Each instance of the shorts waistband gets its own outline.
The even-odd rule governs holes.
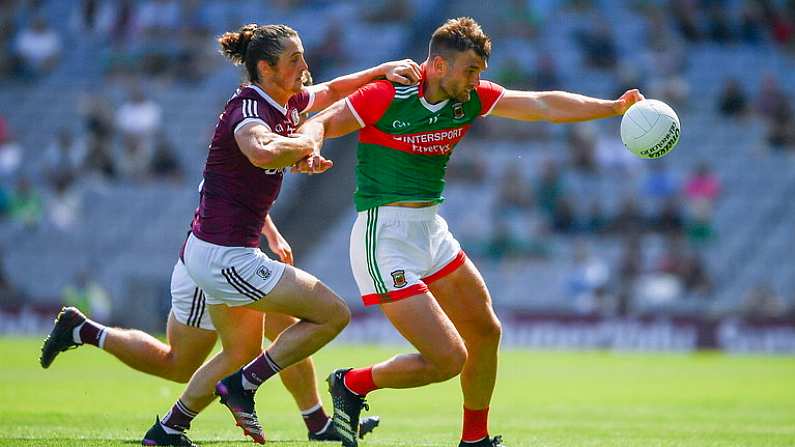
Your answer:
[[[359,215],[364,216],[377,209],[378,219],[418,221],[423,221],[432,220],[438,215],[439,205],[433,205],[428,207],[418,208],[414,208],[394,206],[382,206],[372,209],[359,212]]]

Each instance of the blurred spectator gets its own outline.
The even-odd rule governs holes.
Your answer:
[[[701,162],[694,170],[686,181],[684,188],[685,195],[690,202],[704,201],[710,204],[714,203],[720,193],[721,188],[719,180],[710,167],[706,162]]]
[[[100,140],[93,139],[89,141],[85,163],[85,167],[87,172],[96,174],[107,180],[114,180],[119,176],[113,158],[110,153],[109,146],[105,144]]]
[[[679,192],[680,186],[679,181],[672,171],[668,167],[664,160],[659,159],[649,163],[650,169],[646,175],[641,188],[644,198],[652,201],[653,207],[676,196]]]
[[[149,0],[142,3],[135,17],[135,26],[148,37],[155,38],[164,37],[170,35],[177,29],[181,19],[180,12],[180,6],[176,0]]]
[[[608,21],[601,17],[592,22],[590,28],[578,31],[576,36],[587,64],[594,68],[612,70],[617,66],[618,60],[618,52],[613,35],[611,26]]]
[[[77,307],[89,317],[102,321],[107,321],[111,316],[111,301],[108,292],[96,281],[92,279],[89,271],[81,271],[77,276],[73,284],[66,287],[63,292],[63,304]]]
[[[532,75],[532,90],[543,91],[559,90],[562,86],[561,76],[558,69],[557,64],[552,54],[545,51],[540,54],[537,58],[535,69]]]
[[[37,76],[49,73],[56,65],[61,52],[62,45],[60,36],[52,29],[42,17],[36,17],[31,23],[29,27],[21,30],[16,39],[15,44],[15,50],[22,63],[24,72],[27,76]]]
[[[677,28],[684,38],[690,42],[696,42],[702,39],[702,33],[700,29],[697,6],[697,0],[671,0],[666,10],[672,13]]]
[[[783,300],[768,282],[762,281],[753,286],[747,293],[743,301],[742,312],[744,317],[754,320],[776,319],[784,316],[787,312],[787,307]]]
[[[123,152],[120,162],[120,169],[126,176],[136,178],[145,177],[150,163],[153,149],[153,138],[161,123],[162,113],[160,106],[146,97],[140,87],[136,87],[131,90],[128,100],[121,106],[116,114],[116,124],[121,134],[123,146]]]
[[[575,246],[573,259],[566,277],[566,292],[573,304],[575,309],[580,313],[590,313],[610,307],[604,300],[606,294],[604,293],[610,277],[609,267],[601,257],[592,255],[588,247],[579,240]]]
[[[723,90],[718,100],[718,109],[723,116],[734,117],[742,117],[746,115],[749,110],[748,98],[739,82],[735,79],[729,79],[725,82]]]
[[[496,206],[498,215],[519,212],[530,209],[533,200],[531,191],[523,175],[523,171],[514,161],[509,161],[504,169],[504,173],[499,182],[497,196]]]
[[[472,150],[461,151],[460,149],[456,149],[456,156],[451,158],[447,169],[446,178],[449,181],[467,183],[482,183],[487,174],[487,162],[481,153],[482,147],[472,147]]]
[[[626,196],[622,202],[612,224],[612,230],[622,236],[632,236],[641,234],[645,227],[646,222],[635,198],[631,196]]]
[[[329,77],[328,73],[332,71],[336,68],[347,63],[349,59],[348,50],[345,44],[346,27],[338,20],[333,19],[327,23],[325,35],[320,45],[312,48],[308,52],[307,59],[311,61],[313,65],[313,73],[314,79],[323,79]]]
[[[71,182],[69,177],[60,177],[55,179],[52,194],[48,199],[46,203],[47,209],[47,213],[49,220],[55,228],[65,231],[72,229],[79,220],[80,208],[80,195],[72,188],[70,188]]]
[[[677,234],[682,232],[684,228],[684,219],[679,200],[675,197],[671,197],[666,199],[662,206],[656,214],[652,216],[651,227],[656,231],[662,233]]]
[[[697,295],[703,297],[708,295],[712,289],[712,283],[707,272],[703,259],[699,254],[692,250],[688,249],[685,240],[677,236],[673,236],[666,241],[667,250],[658,262],[657,269],[661,272],[673,275],[679,282],[682,288],[686,293]]]
[[[183,179],[183,173],[173,146],[164,131],[159,131],[156,139],[155,150],[151,161],[150,170],[153,177],[177,182]]]
[[[740,16],[739,36],[745,43],[752,44],[756,44],[761,40],[763,35],[764,19],[761,8],[757,2],[747,1],[744,2]]]
[[[43,212],[42,199],[40,194],[36,191],[27,178],[20,178],[17,183],[16,188],[11,197],[10,210],[10,215],[12,219],[24,226],[30,228],[36,227],[40,223]]]
[[[708,7],[708,34],[710,39],[719,44],[725,44],[735,40],[735,29],[729,18],[728,12],[725,6],[719,2],[712,2]]]
[[[17,173],[21,164],[23,150],[20,144],[14,140],[11,134],[8,130],[4,120],[0,119],[0,179],[7,178],[13,178]]]
[[[532,73],[525,69],[520,59],[516,57],[510,56],[501,64],[500,68],[495,77],[498,83],[513,89],[520,89],[529,90],[533,89]]]
[[[539,207],[546,215],[549,219],[553,217],[560,198],[564,192],[563,180],[561,176],[558,168],[555,162],[551,160],[546,160],[543,164],[541,175],[536,191],[536,202]]]
[[[11,193],[1,181],[0,184],[0,221],[7,217],[10,211],[11,203]]]
[[[574,207],[572,201],[569,197],[561,196],[556,201],[552,217],[552,228],[559,233],[572,233],[578,230]]]
[[[775,75],[768,73],[763,77],[757,98],[756,105],[757,111],[764,117],[768,119],[772,119],[783,110],[790,109],[790,100],[788,94],[780,86],[778,80]]]
[[[509,225],[503,219],[496,219],[494,230],[491,240],[487,244],[486,251],[486,255],[490,258],[496,261],[500,261],[506,258],[513,258],[521,255],[522,251],[522,242],[514,236]]]
[[[642,160],[633,154],[624,146],[619,137],[620,133],[619,130],[620,120],[616,120],[610,125],[608,130],[599,133],[596,145],[596,160],[598,161],[601,172],[620,174],[630,176],[635,176],[642,171]]]
[[[596,129],[591,125],[582,123],[569,126],[567,134],[567,141],[569,149],[570,165],[581,172],[594,173],[599,169],[596,162]]]
[[[45,151],[43,158],[43,166],[44,174],[52,181],[60,181],[64,180],[69,181],[79,175],[84,163],[86,156],[86,147],[84,142],[77,140],[69,129],[64,128],[59,130],[55,138]]]
[[[9,279],[6,271],[4,259],[2,250],[0,253],[0,306],[16,305],[21,304],[24,302],[23,294],[13,285]]]
[[[587,213],[584,217],[583,221],[581,225],[583,230],[588,233],[594,234],[598,234],[609,228],[610,222],[605,213],[601,202],[597,199],[592,202]]]

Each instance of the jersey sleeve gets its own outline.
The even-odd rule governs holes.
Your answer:
[[[313,90],[307,88],[303,88],[301,92],[292,96],[289,101],[289,104],[299,110],[299,113],[303,114],[312,107],[315,98],[315,94]]]
[[[257,100],[247,98],[243,98],[235,101],[231,101],[227,107],[228,120],[233,133],[237,133],[241,129],[248,124],[255,122],[259,123],[265,126],[270,130],[269,126],[259,113],[260,105]]]
[[[361,127],[365,127],[374,124],[381,118],[388,108],[395,94],[395,88],[389,81],[381,80],[365,85],[345,99],[347,105]]]
[[[484,80],[481,80],[477,88],[477,93],[481,103],[480,116],[486,116],[491,112],[496,104],[503,95],[505,90],[502,86],[492,82]]]

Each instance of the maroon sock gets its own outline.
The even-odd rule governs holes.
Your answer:
[[[105,326],[100,325],[93,321],[88,319],[86,319],[79,329],[79,335],[82,343],[90,344],[95,346],[99,346],[102,335],[106,329]]]
[[[161,424],[173,430],[184,431],[190,428],[190,423],[197,415],[197,413],[191,410],[180,401],[182,400],[178,400],[171,409],[164,417],[161,422]]]
[[[257,386],[261,385],[266,380],[279,372],[282,368],[277,364],[273,360],[267,351],[265,351],[242,369],[244,380],[243,387],[247,388],[245,381],[249,381],[252,385]]]
[[[328,426],[329,418],[322,407],[319,403],[314,410],[309,410],[308,412],[302,413],[303,419],[309,431],[316,434],[320,433]]]

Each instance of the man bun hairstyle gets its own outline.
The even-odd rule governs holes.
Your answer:
[[[272,67],[276,65],[283,48],[282,39],[298,36],[296,31],[285,25],[266,25],[248,24],[241,27],[238,31],[225,33],[218,38],[221,53],[235,65],[244,64],[250,81],[254,82],[259,80],[257,65],[259,61],[264,60]]]
[[[491,51],[491,39],[482,29],[480,25],[470,17],[461,17],[450,19],[434,31],[429,46],[429,56],[432,57],[438,55],[446,59],[452,52],[465,52],[471,49],[485,61],[489,58]]]

